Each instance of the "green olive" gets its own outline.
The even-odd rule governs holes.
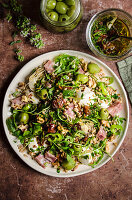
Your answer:
[[[56,0],[47,0],[47,3],[46,8],[50,10],[54,9],[56,5]]]
[[[122,126],[118,124],[119,125],[111,125],[110,129],[113,134],[117,135],[121,134],[120,133],[123,129],[123,127]]]
[[[109,115],[109,113],[107,109],[103,108],[100,110],[100,116],[102,120],[107,120]]]
[[[75,0],[65,0],[65,2],[68,6],[72,6],[75,5]]]
[[[56,7],[57,8],[55,8],[58,13],[62,14],[66,14],[68,6],[67,8],[67,5],[63,2],[57,2]]]
[[[58,13],[53,11],[52,11],[48,13],[48,17],[49,16],[51,20],[56,21],[58,21]]]
[[[46,10],[47,14],[48,13],[52,11],[53,10],[47,9]]]
[[[46,89],[42,89],[38,94],[39,97],[43,100],[44,100],[48,97],[48,93]]]
[[[80,154],[78,153],[80,153],[82,149],[81,145],[75,145],[74,143],[73,147],[74,151],[74,155],[76,156]]]
[[[70,170],[74,168],[75,166],[75,161],[72,157],[68,156],[68,159],[65,159],[62,163],[62,167],[67,170]]]
[[[100,69],[100,68],[97,64],[93,63],[89,63],[88,66],[88,71],[92,74],[94,74],[99,73]]]
[[[24,104],[23,110],[25,111],[29,111],[32,106],[33,105],[29,103],[25,105]]]
[[[75,10],[75,6],[74,5],[70,7],[67,12],[67,15],[70,17],[74,14]]]
[[[78,82],[82,82],[80,83],[84,84],[88,81],[88,77],[86,75],[82,74],[78,74],[76,78],[77,83]]]
[[[106,86],[103,82],[98,82],[98,85],[103,95],[108,95],[108,92]]]
[[[59,17],[59,21],[62,22],[63,22],[69,19],[69,18],[66,14],[64,15],[60,15]]]
[[[22,123],[27,124],[29,120],[29,114],[27,113],[20,113],[19,117],[19,121]]]

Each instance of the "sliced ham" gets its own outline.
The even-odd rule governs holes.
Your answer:
[[[46,85],[46,87],[51,88],[53,86],[51,84],[47,82]]]
[[[22,101],[22,97],[21,96],[16,98],[15,98],[11,100],[11,107],[15,107],[16,105],[16,107],[21,105],[22,106],[26,104],[26,103]]]
[[[112,105],[108,107],[108,110],[109,112],[113,117],[121,111],[122,107],[122,103],[119,101],[115,101]]]
[[[45,167],[46,163],[50,162],[43,156],[45,155],[40,154],[34,158],[37,162],[37,163],[43,167],[44,169],[46,166]]]
[[[80,74],[85,74],[85,73],[81,67],[80,67],[78,71]]]
[[[55,72],[54,71],[54,67],[53,69],[54,64],[55,63],[50,60],[48,60],[44,66],[45,70],[49,73]]]
[[[52,104],[53,106],[53,108],[57,109],[58,108],[62,108],[64,104],[66,101],[66,100],[61,97],[58,98],[53,100]]]
[[[68,105],[68,109],[65,110],[64,114],[68,117],[72,119],[75,119],[75,114],[73,110],[74,109],[74,105],[75,104],[71,103]]]
[[[54,162],[55,162],[57,158],[52,154],[48,152],[45,153],[45,158],[49,161],[53,163]]]
[[[100,140],[104,140],[105,139],[107,134],[103,127],[104,126],[100,126],[100,128],[97,134],[97,136],[99,139]]]

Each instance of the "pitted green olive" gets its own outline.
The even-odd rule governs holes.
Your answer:
[[[69,18],[66,14],[64,15],[60,15],[59,17],[59,21],[62,22],[63,22],[69,19]]]
[[[113,134],[117,135],[121,134],[120,133],[123,129],[123,127],[122,126],[118,124],[119,125],[111,125],[110,129]]]
[[[55,8],[58,13],[62,14],[66,14],[68,6],[63,2],[57,2],[56,7],[57,8]]]
[[[100,110],[100,116],[102,120],[107,120],[109,115],[109,113],[107,109],[103,108]]]
[[[56,21],[58,21],[58,13],[53,11],[49,11],[51,12],[48,12],[48,16],[49,16],[51,20]]]
[[[74,151],[74,155],[76,156],[80,154],[78,153],[80,153],[82,149],[81,145],[75,145],[74,143],[73,147]]]
[[[74,5],[70,7],[67,12],[67,15],[70,17],[74,14],[75,10],[75,5]]]
[[[75,0],[65,0],[65,3],[69,6],[75,5]]]
[[[38,94],[39,97],[43,100],[44,100],[48,97],[48,93],[46,89],[42,89]]]
[[[47,3],[46,8],[50,10],[54,9],[56,5],[56,0],[47,0]]]
[[[65,159],[62,163],[62,167],[67,170],[70,170],[74,168],[75,166],[75,162],[73,158],[69,156],[68,155],[68,159]]]
[[[99,73],[100,69],[98,65],[94,63],[89,63],[88,65],[88,69],[89,73],[94,74]]]
[[[19,117],[19,121],[22,123],[27,124],[29,120],[29,114],[27,113],[20,113]]]
[[[108,95],[108,92],[106,86],[103,82],[98,82],[98,85],[103,95]]]
[[[84,84],[88,81],[88,77],[86,75],[82,74],[78,74],[76,78],[77,83],[78,82],[82,82],[80,83]]]

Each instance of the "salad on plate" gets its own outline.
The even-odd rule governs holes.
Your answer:
[[[52,60],[49,60],[43,63],[32,71],[26,78],[24,82],[20,82],[14,91],[9,97],[10,105],[10,117],[5,120],[9,131],[21,144],[20,150],[26,150],[31,157],[41,166],[45,168],[49,166],[55,167],[58,173],[62,170],[66,172],[69,170],[75,171],[78,166],[82,164],[94,167],[99,163],[105,154],[110,155],[109,145],[114,139],[120,135],[123,130],[123,126],[122,125],[125,119],[118,115],[122,108],[122,98],[111,85],[114,81],[114,77],[108,77],[96,63],[88,62],[75,56],[65,54],[61,54]]]

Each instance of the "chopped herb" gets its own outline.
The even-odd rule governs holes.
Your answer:
[[[21,43],[21,40],[16,40],[18,41],[13,41],[9,43],[9,45],[13,45],[17,43]]]
[[[86,155],[82,157],[85,159],[89,159],[89,155]]]
[[[14,96],[12,97],[17,97],[20,93],[20,91],[15,91],[12,95]]]
[[[115,94],[111,96],[115,99],[118,99],[120,97],[116,94]]]
[[[24,61],[24,56],[19,54],[17,54],[16,57],[17,60],[21,62]]]
[[[84,95],[84,93],[81,94],[81,99],[83,99]]]
[[[57,168],[57,173],[60,173],[60,168]]]
[[[14,49],[14,52],[17,54],[22,52],[22,50],[18,49]]]
[[[9,12],[6,17],[7,21],[10,22],[12,18],[12,15],[9,13],[11,12]]]
[[[13,40],[18,34],[17,30],[16,32],[15,30],[12,35]]]

